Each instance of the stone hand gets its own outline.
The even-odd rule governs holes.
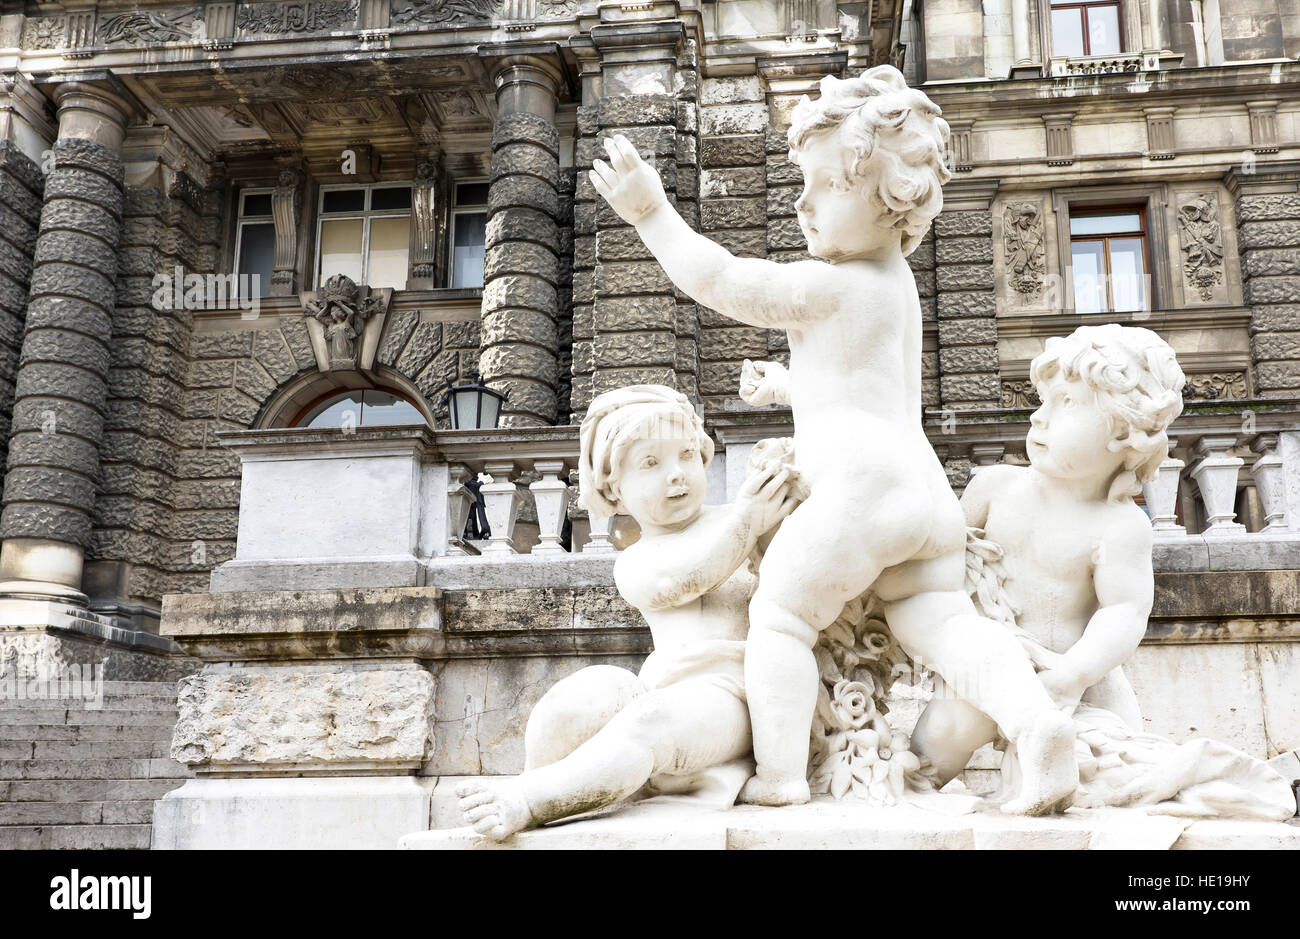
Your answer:
[[[749,518],[757,533],[765,533],[792,512],[800,501],[791,493],[792,468],[774,460],[765,464],[747,478],[738,494],[737,505]]]
[[[772,404],[788,404],[788,371],[777,362],[754,362],[746,358],[743,363],[740,378],[739,395],[741,399],[752,406],[759,407]]]
[[[636,152],[629,140],[621,134],[603,141],[611,163],[596,159],[589,175],[595,189],[628,224],[637,225],[667,201],[659,176]]]
[[[1077,706],[1086,687],[1083,681],[1068,668],[1050,668],[1039,673],[1038,677],[1057,707],[1071,713]]]

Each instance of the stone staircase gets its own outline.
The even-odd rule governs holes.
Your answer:
[[[93,710],[78,700],[18,700],[0,697],[0,849],[149,849],[154,802],[193,774],[167,756],[176,719],[176,683],[169,681],[104,681],[103,709]]]

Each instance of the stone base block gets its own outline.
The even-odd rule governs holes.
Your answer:
[[[740,805],[726,810],[691,805],[689,799],[662,796],[612,811],[519,834],[502,843],[492,842],[463,827],[409,833],[400,839],[400,847],[408,850],[653,849],[936,850],[1227,849],[1300,849],[1300,822],[1282,823],[1222,819],[1195,820],[1149,815],[1139,810],[1071,810],[1064,815],[1046,818],[1006,817],[994,811],[971,811],[976,802],[966,795],[928,795],[921,804],[880,809],[819,797],[813,804],[776,809]],[[434,795],[435,822],[445,815],[448,804],[442,780]]]
[[[161,849],[391,849],[405,833],[428,826],[430,815],[430,791],[435,780],[406,777],[335,777],[264,779],[193,779],[155,803],[152,848]]]
[[[210,589],[212,593],[363,588],[424,586],[424,563],[413,555],[394,556],[351,559],[339,558],[229,561],[214,568],[210,576]]]

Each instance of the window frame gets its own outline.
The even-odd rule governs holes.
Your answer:
[[[1124,0],[1070,0],[1066,3],[1059,4],[1052,0],[1047,0],[1047,31],[1050,39],[1053,57],[1069,57],[1062,53],[1057,53],[1054,30],[1052,24],[1052,13],[1059,10],[1078,10],[1080,14],[1083,49],[1082,57],[1086,58],[1095,56],[1122,55],[1128,54],[1127,30],[1125,25],[1126,13]],[[1098,7],[1114,7],[1116,11],[1119,45],[1118,51],[1113,53],[1095,53],[1091,51],[1090,32],[1088,26],[1088,9]]]
[[[1070,234],[1070,265],[1073,270],[1073,245],[1082,242],[1100,242],[1103,246],[1102,254],[1105,268],[1106,309],[1094,312],[1095,314],[1126,315],[1152,312],[1151,284],[1155,281],[1151,265],[1150,230],[1147,219],[1148,207],[1145,203],[1129,203],[1125,204],[1079,206],[1071,210],[1067,225],[1077,217],[1137,212],[1140,227],[1136,230],[1107,232],[1103,234],[1081,235]],[[1138,310],[1116,311],[1112,288],[1110,239],[1140,239],[1142,247],[1143,277],[1143,306]],[[1071,279],[1071,301],[1075,300],[1073,273]]]
[[[368,385],[361,387],[333,387],[311,399],[304,405],[300,406],[291,421],[285,426],[296,429],[309,429],[310,425],[302,423],[306,416],[321,405],[335,398],[339,398],[352,393],[363,393],[370,391],[390,394],[410,405],[424,420],[424,426],[434,428],[423,408],[405,392],[393,386]],[[406,425],[384,425],[378,424],[370,426],[421,426],[414,423]],[[364,426],[359,412],[357,428]],[[364,401],[359,408],[364,409]]]
[[[273,236],[271,266],[274,275],[276,231],[275,233],[274,203],[270,212],[266,216],[259,215],[250,220],[245,218],[244,207],[247,197],[251,195],[268,195],[274,198],[274,186],[252,186],[239,189],[236,194],[236,201],[234,247],[231,273],[235,276],[237,285],[241,283],[239,277],[242,258],[242,232],[245,224],[271,224]],[[259,294],[259,298],[264,299],[270,296],[270,282],[268,278],[265,293]]]
[[[321,239],[324,222],[362,219],[361,262],[361,277],[357,284],[368,284],[369,266],[370,220],[374,218],[393,217],[403,217],[407,219],[407,276],[403,280],[402,286],[393,289],[404,289],[406,281],[409,277],[411,244],[411,219],[414,211],[413,202],[405,208],[375,210],[370,208],[373,190],[389,188],[406,188],[413,191],[414,181],[389,180],[370,183],[334,183],[322,184],[317,187],[316,199],[313,274],[311,280],[314,290],[319,290],[323,282],[321,266],[322,262]],[[365,194],[362,209],[327,214],[324,209],[325,196],[327,192],[362,189]]]
[[[467,214],[480,214],[488,215],[488,204],[486,200],[479,205],[463,207],[457,206],[457,193],[460,186],[467,185],[490,184],[489,177],[464,177],[451,180],[446,252],[446,284],[449,289],[483,289],[484,283],[470,286],[454,284],[455,274],[455,248],[457,216]],[[485,262],[486,260],[486,238],[485,240]]]
[[[1168,212],[1171,199],[1168,183],[1141,183],[1129,185],[1076,187],[1053,190],[1051,196],[1052,209],[1056,222],[1057,272],[1063,285],[1060,312],[1072,315],[1076,313],[1072,268],[1072,241],[1069,222],[1071,214],[1086,214],[1092,211],[1114,210],[1119,206],[1130,211],[1139,206],[1145,209],[1146,240],[1144,260],[1147,265],[1148,286],[1145,310],[1128,314],[1097,314],[1093,315],[1138,316],[1144,318],[1155,312],[1174,308],[1177,298],[1173,285],[1173,260],[1169,251],[1170,242]]]

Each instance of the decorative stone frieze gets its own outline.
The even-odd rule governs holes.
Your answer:
[[[305,2],[287,3],[246,3],[239,6],[235,25],[239,35],[265,35],[326,32],[349,28],[356,24],[358,13],[358,0],[305,0]]]
[[[1202,374],[1188,375],[1183,391],[1183,397],[1188,400],[1204,400],[1239,399],[1248,397],[1248,385],[1245,371],[1227,371]]]
[[[393,7],[391,21],[394,26],[414,27],[489,20],[494,16],[498,5],[497,0],[401,0]]]
[[[194,24],[200,19],[200,9],[194,6],[172,10],[133,10],[115,14],[104,19],[99,23],[98,41],[106,46],[123,45],[150,45],[187,40],[195,38]]]

